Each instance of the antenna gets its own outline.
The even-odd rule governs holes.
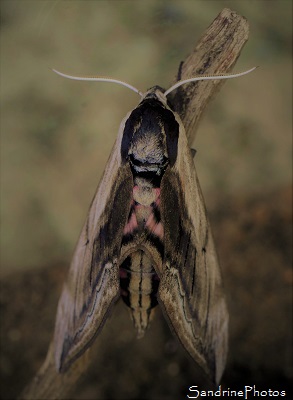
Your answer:
[[[190,78],[179,81],[164,92],[164,96],[166,96],[179,87],[184,84],[197,81],[204,80],[212,80],[227,79],[236,78],[247,74],[255,70],[257,67],[252,68],[243,72],[231,74],[221,73],[213,75],[200,75]],[[142,97],[144,96],[143,93],[133,86],[123,81],[108,77],[96,76],[75,76],[63,73],[55,69],[52,69],[55,73],[63,77],[74,80],[85,81],[91,81],[110,82],[119,84],[124,86],[130,89]]]
[[[249,70],[243,72],[232,74],[228,74],[222,73],[214,75],[201,75],[179,81],[164,92],[165,97],[166,96],[174,90],[180,86],[184,84],[201,80],[210,80],[227,79],[239,77],[247,74],[251,72],[257,68],[258,67],[254,67]]]
[[[108,77],[96,76],[74,76],[63,73],[55,69],[51,69],[54,70],[52,71],[63,77],[74,80],[85,81],[95,81],[108,82],[117,83],[121,85],[125,86],[132,90],[138,94],[142,97],[143,97],[143,93],[136,88],[129,84],[123,81]]]

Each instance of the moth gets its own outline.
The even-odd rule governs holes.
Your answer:
[[[182,84],[205,79],[225,79],[242,75],[251,71],[232,75],[200,76],[178,82],[166,91],[156,86],[144,93],[126,83],[112,78],[92,77],[76,77],[53,70],[58,74],[71,79],[116,82],[133,90],[141,96],[138,106],[127,114],[121,123],[117,138],[91,205],[74,253],[69,272],[58,305],[54,337],[55,360],[57,371],[64,372],[91,345],[102,328],[112,307],[120,297],[129,308],[138,336],[142,337],[152,318],[155,306],[159,304],[172,331],[197,364],[218,384],[226,363],[228,335],[228,314],[220,271],[202,194],[182,121],[167,100],[167,95]]]

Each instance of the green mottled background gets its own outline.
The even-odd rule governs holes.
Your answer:
[[[137,104],[138,97],[126,89],[111,84],[74,82],[57,77],[49,68],[54,67],[68,73],[109,75],[128,81],[142,90],[157,84],[167,88],[176,73],[179,63],[191,50],[203,31],[225,5],[246,16],[250,23],[250,38],[234,70],[241,70],[257,65],[261,67],[252,75],[227,83],[206,115],[200,128],[196,145],[198,174],[208,203],[209,192],[261,191],[290,182],[291,152],[291,84],[290,71],[291,63],[290,42],[291,25],[290,1],[127,1],[1,1],[1,111],[1,212],[2,274],[25,268],[39,268],[57,261],[68,261],[116,135],[122,117]]]
[[[236,200],[259,198],[266,202],[270,193],[274,193],[274,205],[280,198],[279,193],[291,186],[291,141],[292,83],[291,72],[292,4],[291,0],[227,1],[217,0],[145,1],[124,0],[110,1],[43,1],[1,0],[1,12],[1,275],[6,287],[10,285],[18,274],[39,272],[57,265],[68,265],[91,200],[102,173],[123,116],[138,103],[137,96],[125,88],[105,83],[76,82],[63,79],[52,72],[51,67],[73,74],[96,74],[113,76],[129,82],[143,91],[155,84],[168,88],[174,77],[180,61],[185,59],[204,30],[224,7],[229,7],[247,18],[250,24],[250,37],[234,69],[238,72],[259,64],[259,69],[247,76],[227,82],[206,113],[200,126],[195,146],[197,150],[196,165],[208,208],[214,209],[220,206],[228,213]],[[12,358],[8,369],[6,358],[1,376],[18,378]],[[285,284],[276,289],[281,293],[288,288]],[[2,337],[2,348],[7,345],[5,333]],[[292,373],[287,360],[286,373]],[[171,367],[170,380],[176,375]],[[242,212],[240,206],[234,222]],[[260,251],[255,260],[263,258]],[[4,296],[4,303],[9,304],[8,298]],[[285,242],[289,240],[286,229]],[[15,297],[11,291],[6,296]],[[286,326],[290,331],[290,320]],[[248,241],[244,234],[242,241]]]

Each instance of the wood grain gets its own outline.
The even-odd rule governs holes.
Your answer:
[[[196,75],[207,74],[214,74],[231,71],[239,56],[243,47],[248,39],[249,31],[249,25],[247,19],[228,9],[223,9],[203,34],[199,41],[191,53],[181,65],[174,83],[180,79],[186,79]],[[194,141],[196,133],[196,129],[205,109],[214,95],[226,81],[224,80],[213,80],[211,81],[200,81],[182,86],[170,94],[169,98],[175,109],[179,114],[183,122],[190,145]]]

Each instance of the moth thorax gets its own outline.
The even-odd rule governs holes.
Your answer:
[[[166,152],[165,145],[161,136],[156,133],[150,131],[135,135],[133,139],[130,147],[129,152],[130,161],[136,173],[145,172],[153,172],[158,175],[161,175],[162,171],[167,166],[168,160],[166,156]]]
[[[162,163],[164,158],[165,148],[161,135],[158,134],[151,131],[147,131],[149,132],[137,133],[134,137],[131,144],[130,151],[135,159],[141,162],[145,162],[154,164],[158,164]]]

